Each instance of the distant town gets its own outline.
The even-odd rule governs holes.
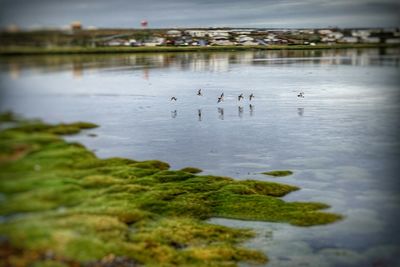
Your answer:
[[[338,44],[400,44],[400,28],[343,29],[339,28],[307,29],[276,29],[254,28],[186,28],[164,29],[148,29],[144,21],[141,28],[133,29],[99,29],[92,27],[84,28],[80,21],[72,22],[68,29],[42,29],[23,31],[14,26],[8,27],[0,32],[0,46],[12,46],[61,47],[65,46],[96,47],[136,47],[143,46],[147,47],[164,46],[239,46],[302,45],[308,45],[313,46],[321,44],[331,45]]]

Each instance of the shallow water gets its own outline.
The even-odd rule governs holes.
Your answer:
[[[120,156],[141,160],[154,158],[169,162],[173,168],[192,166],[202,168],[205,173],[282,182],[299,186],[303,189],[284,197],[289,201],[320,201],[333,206],[330,210],[347,216],[343,221],[331,225],[306,228],[276,223],[239,221],[214,218],[211,222],[254,229],[260,234],[245,245],[266,251],[271,261],[267,266],[392,266],[399,265],[400,245],[399,218],[399,163],[400,141],[398,136],[400,108],[399,50],[362,50],[316,51],[279,51],[220,53],[182,53],[88,56],[12,57],[0,59],[0,110],[11,110],[28,117],[39,117],[51,122],[84,120],[100,124],[101,128],[90,130],[98,137],[90,137],[85,133],[69,138],[84,143],[101,157]],[[294,175],[282,178],[270,178],[258,173],[278,169],[294,170]],[[217,98],[224,91],[225,100],[217,105]],[[245,100],[238,103],[237,96],[244,92]],[[305,98],[297,98],[298,91],[304,91]],[[196,96],[197,88],[202,88],[203,96]],[[256,98],[250,102],[247,96],[253,92]],[[171,96],[176,96],[178,101],[170,102]]]

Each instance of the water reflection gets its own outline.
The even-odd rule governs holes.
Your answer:
[[[249,114],[251,117],[255,114],[254,113],[255,106],[251,104],[249,104]]]
[[[304,112],[304,108],[299,108],[297,109],[298,113],[299,116],[303,116]]]
[[[218,107],[218,115],[219,113],[218,117],[220,120],[224,120],[224,109],[219,107]]]
[[[400,48],[384,49],[385,50],[375,49],[321,50],[255,51],[242,52],[196,53],[168,53],[146,54],[116,55],[93,55],[45,56],[35,57],[31,56],[17,57],[7,57],[0,60],[1,69],[6,67],[11,77],[18,78],[18,72],[27,68],[42,72],[53,72],[71,70],[74,77],[79,78],[84,74],[83,69],[88,70],[127,71],[142,71],[142,77],[145,81],[150,79],[150,70],[160,68],[169,68],[199,72],[207,71],[216,72],[225,72],[229,70],[232,64],[263,65],[280,64],[342,65],[357,65],[361,66],[374,65],[400,66]]]
[[[19,78],[20,74],[21,68],[19,64],[11,63],[9,65],[9,74],[11,79],[15,80]]]
[[[238,106],[238,114],[239,118],[241,118],[242,120],[243,114],[243,107],[242,106]]]
[[[224,120],[225,118],[225,112],[224,108],[220,107],[217,108],[218,119],[220,120]],[[197,120],[199,121],[203,121],[203,110],[201,109],[197,109]],[[243,118],[244,108],[243,106],[238,106],[238,117],[242,119]],[[255,106],[251,104],[249,106],[249,116],[252,117],[254,116],[255,110]],[[174,119],[177,117],[177,110],[174,110],[170,112],[171,114],[171,118]],[[300,108],[299,111],[300,113]]]
[[[83,75],[83,72],[84,66],[82,62],[74,62],[72,66],[72,74],[75,79],[81,79]]]
[[[171,118],[175,119],[177,116],[177,110],[173,110],[172,112],[171,110]]]
[[[149,80],[150,78],[150,73],[149,69],[145,68],[143,68],[143,79],[145,80]]]

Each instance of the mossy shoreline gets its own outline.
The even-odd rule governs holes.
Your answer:
[[[323,44],[319,44],[314,46],[306,45],[280,45],[258,46],[167,46],[145,47],[51,47],[47,48],[43,47],[26,47],[20,46],[0,47],[0,56],[33,55],[44,55],[81,54],[100,54],[123,53],[143,53],[166,52],[210,52],[214,51],[218,52],[227,51],[240,51],[263,50],[310,50],[333,49],[371,48],[381,48],[400,47],[400,44],[335,44],[331,45]]]
[[[13,126],[0,131],[0,190],[2,197],[0,204],[0,214],[2,218],[0,225],[0,253],[7,266],[191,266],[237,266],[238,262],[264,263],[269,260],[261,252],[241,247],[240,243],[255,235],[250,229],[236,229],[205,223],[206,219],[217,217],[289,223],[300,226],[311,226],[331,223],[341,219],[341,215],[320,211],[329,207],[323,203],[285,202],[279,198],[299,188],[293,186],[252,180],[240,181],[227,177],[193,174],[202,171],[192,167],[179,170],[170,170],[167,163],[155,160],[142,161],[120,158],[100,159],[79,143],[67,143],[60,135],[76,133],[83,129],[95,128],[95,124],[81,123],[51,125],[39,121],[19,120],[11,116],[2,116]]]

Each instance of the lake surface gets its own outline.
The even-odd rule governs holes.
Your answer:
[[[269,266],[400,266],[399,196],[400,184],[400,139],[398,133],[400,122],[400,55],[398,49],[377,49],[353,50],[231,52],[215,53],[172,53],[90,56],[58,56],[8,57],[0,59],[0,110],[10,110],[27,117],[37,117],[49,122],[91,121],[102,127],[68,138],[83,143],[101,157],[121,156],[140,160],[159,159],[168,162],[175,169],[190,166],[202,168],[205,173],[230,176],[239,179],[255,179],[280,182],[300,186],[301,190],[283,197],[288,201],[319,201],[331,205],[330,211],[341,213],[346,219],[335,224],[305,228],[276,223],[254,222],[213,218],[211,222],[230,226],[252,228],[258,233],[257,237],[247,242],[246,246],[265,251],[270,259]],[[259,173],[278,169],[294,170],[294,175],[282,178],[270,178]],[[217,98],[224,91],[225,100],[217,105]],[[238,102],[237,95],[244,93],[245,100]],[[198,88],[202,88],[203,96],[196,96]],[[296,97],[300,91],[304,92],[305,98]],[[248,97],[252,92],[256,97],[250,102]],[[177,97],[177,102],[169,101],[172,96]],[[95,133],[98,137],[90,137],[87,133]]]

